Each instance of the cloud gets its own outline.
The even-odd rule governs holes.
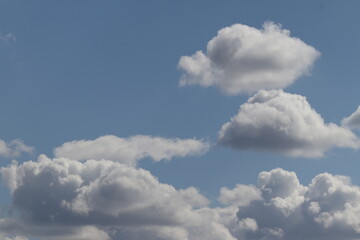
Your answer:
[[[269,22],[265,22],[261,30],[241,24],[237,24],[224,28],[219,31],[217,36],[210,40],[207,46],[206,53],[198,51],[192,56],[181,56],[178,66],[184,73],[180,80],[180,86],[193,85],[199,85],[203,87],[215,86],[227,95],[234,95],[242,93],[252,93],[262,89],[273,89],[284,88],[292,84],[297,79],[304,74],[308,74],[315,60],[320,54],[316,49],[308,45],[299,39],[290,36],[290,32],[279,25]]]
[[[130,165],[135,166],[138,160],[148,157],[155,161],[168,160],[175,157],[184,157],[194,155],[199,155],[207,151],[209,147],[209,144],[203,141],[192,139],[170,139],[159,137],[140,135],[134,136],[127,138],[122,138],[111,135],[106,135],[93,140],[81,140],[64,143],[62,146],[56,148],[54,151],[55,157],[66,157],[75,160],[84,161],[82,160],[92,159],[99,160],[104,159],[116,161]]]
[[[16,237],[12,236],[8,236],[0,234],[0,239],[5,240],[27,240],[29,239],[24,237],[18,236],[14,236]]]
[[[348,117],[344,118],[342,121],[342,125],[346,127],[348,127],[352,129],[360,129],[360,106],[358,106],[357,110]]]
[[[10,234],[21,234],[25,236],[56,240],[71,239],[86,239],[109,240],[126,239],[131,240],[142,239],[155,240],[159,239],[180,240],[186,239],[193,240],[235,240],[228,229],[221,222],[218,211],[208,208],[209,201],[193,187],[179,190],[170,185],[161,183],[148,171],[108,160],[90,160],[82,162],[63,158],[50,159],[42,154],[36,162],[30,161],[19,164],[14,162],[0,171],[4,184],[10,189],[12,198],[12,208],[16,217],[0,220],[0,231]],[[232,215],[235,220],[236,211],[233,207]]]
[[[308,186],[301,185],[295,173],[278,168],[267,172],[260,172],[258,179],[258,189],[261,193],[262,199],[256,199],[247,205],[239,207],[237,214],[239,224],[237,230],[231,232],[239,239],[252,240],[275,239],[298,240],[302,239],[317,240],[339,240],[337,239],[349,240],[360,239],[360,190],[359,186],[353,185],[348,177],[326,173],[320,174],[314,177]],[[242,197],[247,198],[246,194],[242,196],[238,195],[240,199]]]
[[[314,177],[308,186],[301,185],[295,172],[287,171],[279,168],[259,173],[257,186],[238,184],[234,189],[222,188],[219,198],[226,207],[209,207],[209,201],[193,187],[177,189],[170,185],[161,183],[148,171],[108,160],[90,160],[82,162],[63,158],[51,158],[41,155],[37,161],[30,161],[19,164],[15,162],[8,166],[1,168],[0,173],[6,185],[11,190],[13,214],[7,218],[0,219],[0,232],[4,236],[19,235],[49,240],[118,240],[122,239],[133,240],[139,239],[156,240],[162,239],[171,240],[262,240],[270,239],[287,240],[307,239],[312,240],[354,240],[360,238],[360,186],[353,185],[348,177],[323,173]],[[25,240],[25,238],[8,238],[12,240]]]
[[[223,125],[219,133],[219,144],[241,150],[255,150],[277,152],[292,157],[305,157],[310,158],[323,156],[325,152],[334,147],[340,147],[359,148],[359,140],[349,129],[338,126],[333,123],[325,123],[321,116],[310,106],[305,97],[294,94],[286,93],[281,90],[261,90],[252,97],[245,103],[241,105],[238,114],[231,118],[231,120]]]
[[[0,156],[7,157],[19,157],[22,153],[33,154],[34,148],[26,145],[22,140],[18,139],[12,140],[11,142],[7,143],[4,141],[0,139]]]
[[[141,222],[151,222],[155,224],[152,216],[156,215],[157,222],[168,223],[181,220],[187,214],[187,210],[193,202],[196,206],[207,204],[207,200],[192,188],[178,191],[168,184],[160,184],[157,179],[146,170],[134,168],[123,164],[105,160],[98,161],[90,160],[83,163],[63,158],[57,159],[50,159],[42,154],[37,162],[26,162],[19,166],[15,164],[1,170],[2,175],[13,196],[13,203],[33,222],[41,222],[56,221],[64,223],[79,222],[94,221],[100,223],[107,220],[112,220],[136,225],[137,221],[131,221],[137,214],[141,214]],[[98,215],[99,219],[94,218],[93,214]],[[177,210],[178,206],[182,211]],[[31,192],[31,197],[27,194]]]
[[[72,227],[74,226],[57,225],[50,222],[47,224],[42,225],[36,224],[19,219],[0,219],[0,231],[5,232],[9,234],[5,240],[28,240],[28,238],[22,237],[10,237],[10,235],[17,234],[21,233],[21,234],[29,236],[34,236],[38,239],[53,240],[69,240],[67,239],[76,240],[110,240],[110,236],[106,232],[99,229],[93,226],[80,226]]]
[[[12,33],[2,34],[0,31],[0,42],[9,43],[17,42],[16,41],[16,36]]]
[[[221,188],[220,193],[219,201],[222,203],[227,205],[244,206],[248,205],[251,202],[255,200],[261,200],[261,192],[254,186],[250,186],[241,184],[237,184],[235,188],[230,190],[226,187]]]

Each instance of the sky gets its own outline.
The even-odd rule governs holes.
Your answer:
[[[351,240],[360,239],[360,177],[359,173],[360,125],[360,46],[360,33],[358,29],[360,1],[314,0],[290,1],[282,0],[170,1],[160,0],[148,1],[38,0],[34,1],[0,0],[0,183],[0,240],[137,240],[257,240],[338,239]]]

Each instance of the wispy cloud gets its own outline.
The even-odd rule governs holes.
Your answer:
[[[12,43],[16,42],[17,39],[16,38],[15,34],[11,33],[3,34],[0,32],[0,42],[8,43]]]
[[[75,160],[83,160],[92,159],[99,160],[103,159],[116,161],[127,164],[132,166],[136,165],[138,160],[149,157],[155,161],[169,160],[175,157],[182,157],[202,154],[207,151],[209,147],[209,143],[200,140],[192,139],[166,138],[142,135],[133,136],[128,138],[122,138],[111,135],[106,135],[93,140],[79,140],[65,143],[61,146],[56,148],[54,151],[55,157],[66,157]]]
[[[347,117],[342,120],[342,125],[346,127],[348,127],[354,129],[360,129],[360,107],[359,105],[355,112],[351,114],[351,115]]]
[[[25,153],[29,154],[33,154],[34,150],[34,148],[26,145],[22,140],[18,139],[13,140],[9,142],[8,143],[3,140],[0,139],[0,156],[12,158],[13,157],[18,157],[22,154]]]

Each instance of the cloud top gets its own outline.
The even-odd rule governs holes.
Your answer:
[[[133,136],[128,138],[122,138],[111,135],[106,135],[93,140],[80,140],[67,142],[54,150],[54,155],[57,157],[64,157],[81,161],[89,159],[99,160],[103,159],[116,161],[130,165],[135,166],[138,160],[148,157],[155,161],[168,160],[172,159],[174,157],[183,157],[202,154],[208,150],[209,144],[203,141],[194,139],[180,139],[176,138],[172,139],[142,135]]]
[[[265,22],[262,29],[258,29],[241,24],[236,24],[222,29],[218,32],[217,36],[210,40],[207,46],[206,52],[198,51],[191,56],[181,56],[178,66],[184,73],[179,81],[180,86],[193,85],[199,85],[203,87],[215,86],[227,95],[234,95],[244,93],[252,93],[262,89],[273,89],[284,88],[290,85],[301,76],[308,73],[316,59],[320,54],[316,49],[297,38],[291,37],[289,31],[280,27],[282,26],[271,22]]]
[[[277,152],[292,157],[304,157],[311,158],[323,156],[325,152],[334,147],[340,147],[359,148],[359,140],[349,129],[341,127],[333,123],[325,123],[322,117],[310,106],[305,97],[295,94],[286,93],[281,90],[261,90],[252,97],[245,103],[241,105],[238,113],[228,122],[223,125],[219,133],[219,143],[239,150],[255,150]]]
[[[301,185],[295,172],[287,171],[279,168],[259,173],[257,190],[261,193],[261,199],[255,199],[246,206],[240,206],[237,215],[241,227],[236,236],[239,239],[245,239],[260,240],[264,239],[293,240],[307,239],[314,240],[336,240],[340,239],[349,240],[359,239],[360,235],[360,190],[359,186],[353,185],[348,177],[339,175],[334,175],[327,173],[320,174],[314,177],[308,186]],[[236,188],[228,191],[238,192]],[[246,195],[238,197],[247,199]]]

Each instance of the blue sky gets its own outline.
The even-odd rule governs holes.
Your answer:
[[[154,162],[148,154],[136,167],[146,169],[161,182],[171,185],[177,189],[184,189],[192,186],[211,201],[210,206],[222,206],[217,200],[221,187],[234,188],[236,184],[256,184],[260,172],[279,168],[295,172],[302,185],[308,185],[317,174],[327,172],[351,177],[353,185],[360,185],[359,166],[359,154],[356,149],[330,147],[321,158],[285,155],[279,152],[250,150],[237,150],[218,144],[218,133],[223,125],[238,113],[240,106],[256,93],[242,93],[230,95],[216,87],[187,86],[179,87],[179,80],[186,70],[179,68],[179,61],[182,56],[190,56],[199,50],[206,52],[207,43],[217,35],[219,30],[237,23],[261,30],[264,22],[271,21],[290,31],[290,37],[296,37],[322,54],[310,66],[310,74],[302,74],[284,88],[285,93],[304,95],[308,102],[324,120],[341,126],[341,120],[355,112],[360,103],[359,32],[356,25],[360,20],[359,12],[360,2],[353,0],[344,1],[326,0],[313,1],[309,0],[295,1],[276,0],[232,1],[51,1],[0,1],[0,79],[1,139],[8,143],[15,139],[20,139],[28,146],[34,147],[32,153],[24,153],[19,156],[1,156],[1,166],[6,168],[14,158],[21,164],[30,160],[35,161],[41,153],[53,159],[55,148],[74,140],[93,140],[105,135],[112,135],[125,139],[137,135],[157,136],[166,139],[195,139],[211,145],[206,153],[187,154],[174,153],[169,161]],[[5,208],[13,204],[15,197],[10,194],[7,187],[1,189],[1,203]],[[22,235],[30,239],[65,239],[31,233],[25,230],[11,235]],[[197,239],[189,229],[189,240]],[[123,239],[121,234],[115,235],[111,239]],[[257,220],[260,229],[261,222],[254,214],[253,219]],[[359,131],[354,128],[353,133],[359,136]],[[248,239],[248,235],[241,237],[235,239]],[[200,235],[200,239],[213,239]]]

